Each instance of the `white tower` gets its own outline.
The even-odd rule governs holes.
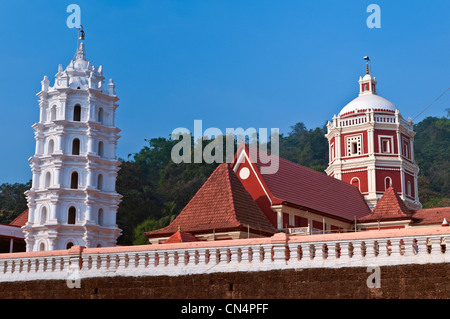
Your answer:
[[[114,126],[118,98],[115,94],[115,86],[111,78],[105,88],[102,66],[96,67],[86,60],[84,42],[80,41],[75,57],[64,70],[60,64],[55,79],[54,87],[50,86],[46,75],[42,82],[42,90],[38,93],[40,112],[39,122],[33,125],[36,143],[35,155],[29,159],[33,175],[31,189],[26,192],[29,211],[28,222],[23,227],[28,251],[66,249],[74,245],[80,245],[88,247],[115,246],[117,239],[121,232],[116,223],[116,215],[121,196],[115,190],[115,183],[119,165],[115,153],[120,130]]]

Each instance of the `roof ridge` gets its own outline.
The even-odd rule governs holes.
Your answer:
[[[177,226],[182,225],[183,231],[193,233],[205,230],[224,229],[239,229],[248,223],[250,227],[267,233],[275,232],[275,230],[270,222],[254,222],[262,218],[266,218],[264,214],[240,181],[228,163],[224,163],[219,165],[190,201],[171,224],[163,228],[145,233],[147,236],[155,236],[158,234],[173,234],[176,230]],[[257,227],[252,227],[255,223]]]
[[[258,230],[264,230],[264,228],[273,228],[273,231],[277,231],[276,230],[267,218],[261,209],[256,203],[250,194],[244,186],[236,174],[231,167],[231,165],[228,165],[227,176],[229,183],[231,200],[232,202],[234,217],[239,225],[246,226],[253,229]],[[243,207],[239,207],[239,211],[237,208],[238,205],[242,205],[243,201],[247,201],[253,205],[256,210],[260,212],[260,216],[251,215],[247,215],[242,211]],[[254,217],[260,217],[260,219]]]
[[[372,212],[365,216],[360,219],[361,220],[383,219],[408,218],[413,218],[413,213],[409,210],[404,202],[400,197],[393,186],[391,185],[384,193]]]
[[[26,209],[12,220],[8,225],[12,226],[16,226],[21,227],[28,221],[29,208],[26,208]]]
[[[212,179],[218,170],[219,167],[224,164],[219,164],[219,165],[210,175],[207,179],[197,191],[194,195],[175,218],[170,224],[162,228],[155,230],[156,231],[161,232],[167,229],[169,231],[170,227],[171,229],[172,224],[176,224],[179,220],[180,219],[182,219],[182,215],[181,213],[185,210],[189,209],[190,206],[194,204],[191,203],[196,202],[193,200],[200,196],[202,189],[206,188],[209,180]],[[149,231],[148,233],[155,232],[153,231]]]
[[[276,156],[281,161],[283,161],[292,165],[294,165],[300,168],[308,171],[319,176],[330,177],[330,176],[311,168],[300,164],[289,160],[282,157],[278,155],[271,154],[267,152],[257,149],[256,152],[266,154],[269,156]],[[335,178],[332,179],[336,182],[334,183],[339,183],[346,186],[356,187],[349,183],[339,179]],[[248,153],[250,160],[256,165],[264,166],[262,164],[259,160],[254,161],[254,159],[250,157],[250,153],[249,153]],[[249,152],[252,147],[247,144],[245,144],[246,150]],[[259,158],[259,153],[258,155]]]
[[[254,165],[258,175],[273,199],[278,198],[277,202],[285,202],[300,206],[326,214],[350,221],[353,221],[355,217],[360,218],[370,213],[371,211],[366,201],[364,196],[357,187],[337,178],[293,162],[278,155],[270,154],[276,158],[271,160],[278,160],[278,169],[276,173],[272,174],[265,174],[259,173],[266,163],[261,160],[265,152],[245,144],[245,150],[249,156],[252,165]]]
[[[392,189],[390,192],[392,192],[396,200],[396,205],[400,212],[407,215],[411,215],[411,213],[404,203],[402,199],[400,198],[398,194],[395,190],[393,186],[391,185],[386,192]]]
[[[225,172],[226,175],[227,187],[228,194],[231,205],[232,211],[233,212],[232,216],[237,224],[241,224],[241,223],[238,218],[236,211],[236,204],[233,194],[234,196],[233,189],[231,184],[231,180],[230,173],[231,175],[230,169],[231,171],[231,166],[228,164],[226,164],[227,168]]]

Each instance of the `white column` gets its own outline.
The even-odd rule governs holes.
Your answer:
[[[374,144],[374,130],[375,129],[372,128],[368,129],[368,142],[367,140],[368,146],[368,153],[369,155],[373,155],[375,153]]]
[[[93,206],[92,208],[93,203],[90,201],[89,201],[86,206],[86,211],[85,222],[89,224],[94,224],[93,215]]]
[[[401,193],[402,191],[401,197],[402,199],[406,199],[405,184],[405,180],[404,175],[403,164],[400,169],[401,185]]]
[[[283,228],[283,213],[281,211],[277,211],[277,226],[278,230],[284,229]]]
[[[341,138],[340,134],[336,134],[335,137],[335,157],[339,159],[341,159],[342,155],[341,148]]]
[[[95,149],[95,145],[94,135],[89,133],[88,132],[87,139],[87,153],[90,154],[94,154],[96,153]]]
[[[39,177],[40,169],[38,167],[37,168],[33,162],[32,167],[32,175],[33,173],[32,182],[32,188],[34,189],[39,188]]]
[[[59,206],[60,205],[55,202],[52,202],[50,206],[50,213],[49,220],[54,221],[58,221],[56,220],[61,219],[61,216],[57,216],[57,211]]]
[[[28,215],[29,213],[28,220],[29,222],[33,224],[35,223],[35,219],[34,215],[35,215],[36,208],[35,204],[29,206],[29,210]]]
[[[399,130],[396,130],[397,146],[398,154],[398,158],[401,159],[402,150],[401,139],[401,138]]]
[[[54,185],[55,187],[60,188],[61,186],[61,175],[62,171],[60,166],[55,166],[55,170]]]
[[[414,175],[414,199],[416,204],[419,204],[418,187],[418,175],[416,172]]]

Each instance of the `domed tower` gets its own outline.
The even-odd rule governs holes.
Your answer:
[[[327,137],[329,144],[329,164],[326,170],[328,175],[347,182],[359,188],[371,209],[373,209],[386,190],[392,185],[409,209],[418,209],[422,207],[418,197],[417,176],[419,169],[415,162],[413,148],[414,138],[413,123],[411,119],[407,121],[403,118],[398,109],[394,104],[377,94],[377,81],[369,72],[369,62],[368,60],[365,75],[359,79],[359,95],[342,109],[338,115],[334,115],[332,121],[327,123]]]
[[[22,227],[25,234],[27,251],[65,249],[73,245],[82,245],[87,247],[114,246],[121,230],[116,226],[116,214],[121,197],[115,190],[115,180],[120,166],[115,154],[120,130],[115,127],[115,113],[118,99],[115,93],[115,86],[111,78],[105,89],[102,66],[96,67],[86,60],[84,42],[81,40],[74,58],[64,70],[60,64],[56,75],[54,86],[50,86],[47,75],[42,82],[42,90],[36,95],[39,97],[40,117],[38,122],[32,126],[35,131],[36,148],[35,155],[29,159],[33,175],[31,189],[26,192],[29,211],[28,222]]]

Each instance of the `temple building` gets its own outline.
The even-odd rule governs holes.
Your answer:
[[[355,221],[369,214],[370,210],[362,194],[352,185],[319,172],[280,158],[278,171],[273,174],[262,174],[260,169],[264,166],[258,158],[253,158],[248,146],[242,143],[236,153],[234,162],[230,164],[220,164],[193,198],[170,225],[165,228],[145,233],[151,244],[172,242],[177,237],[192,235],[189,240],[212,240],[246,238],[267,237],[277,232],[287,232],[291,234],[314,234],[355,230]],[[177,232],[181,233],[176,235],[169,241],[169,238]],[[181,238],[178,242],[184,242]]]
[[[365,76],[359,79],[359,96],[345,106],[327,125],[327,138],[329,145],[329,163],[325,174],[278,157],[278,170],[272,174],[262,174],[264,164],[260,159],[261,151],[251,152],[248,145],[242,143],[236,152],[233,163],[220,165],[174,221],[168,227],[145,233],[151,244],[244,238],[267,237],[276,232],[284,232],[293,235],[308,235],[341,232],[408,228],[412,227],[447,226],[450,218],[450,207],[423,209],[418,197],[417,177],[419,169],[414,159],[414,138],[413,123],[404,119],[395,105],[377,94],[377,80],[369,74],[369,67],[367,63]]]

